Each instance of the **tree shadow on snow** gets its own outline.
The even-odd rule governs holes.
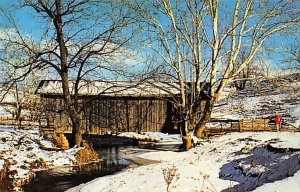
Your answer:
[[[280,180],[293,175],[296,171],[300,169],[300,152],[284,152],[280,153],[269,150],[269,148],[263,146],[255,148],[249,152],[247,158],[240,158],[236,160],[223,165],[219,174],[219,177],[222,179],[234,181],[240,183],[227,189],[223,190],[223,192],[239,191],[250,191],[264,184]],[[243,154],[239,151],[234,153],[234,155],[239,155]]]

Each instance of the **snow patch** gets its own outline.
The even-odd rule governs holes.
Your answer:
[[[5,161],[2,159],[0,159],[0,171],[4,169]]]
[[[296,120],[294,124],[294,126],[300,128],[300,106],[298,106],[296,107],[291,109],[291,115],[295,117],[296,119]]]

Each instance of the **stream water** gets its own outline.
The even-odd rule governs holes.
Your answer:
[[[133,163],[125,159],[120,155],[120,150],[127,148],[125,147],[111,147],[107,148],[99,148],[96,150],[101,157],[102,161],[82,166],[68,167],[63,167],[51,169],[43,171],[36,172],[36,178],[23,188],[25,192],[38,192],[42,191],[53,192],[60,192],[78,185],[92,180],[98,177],[113,174],[129,166],[129,165]]]
[[[122,170],[128,167],[144,165],[153,163],[157,162],[149,160],[138,158],[137,155],[147,152],[160,150],[158,151],[166,150],[173,151],[178,149],[178,145],[165,145],[161,146],[145,145],[142,144],[138,146],[115,146],[103,148],[97,148],[96,150],[101,158],[100,162],[90,164],[82,166],[76,166],[62,167],[45,170],[36,172],[36,178],[30,182],[30,183],[23,187],[25,192],[38,192],[42,191],[47,192],[60,192],[64,191],[68,189],[90,181],[96,178],[104,176],[113,174]]]

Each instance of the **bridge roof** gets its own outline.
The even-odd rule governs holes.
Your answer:
[[[171,97],[180,93],[178,84],[173,82],[136,82],[114,81],[80,81],[78,95],[83,96],[103,96],[126,97]],[[58,80],[42,80],[39,85],[36,91],[36,94],[47,95],[62,95],[63,91],[62,90],[62,82]],[[70,85],[70,89],[74,95],[75,81],[71,81]]]

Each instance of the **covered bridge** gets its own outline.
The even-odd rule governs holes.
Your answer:
[[[81,109],[81,124],[83,133],[100,135],[115,132],[154,132],[158,131],[167,132],[178,132],[179,122],[179,116],[173,104],[174,98],[179,95],[179,91],[178,84],[170,82],[144,82],[142,83],[102,81],[81,81],[79,87],[80,87],[78,96]],[[38,87],[36,93],[40,95],[45,112],[44,117],[45,122],[44,126],[48,127],[53,127],[58,130],[64,132],[71,132],[71,127],[62,99],[62,90],[61,81],[43,80]]]

